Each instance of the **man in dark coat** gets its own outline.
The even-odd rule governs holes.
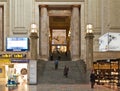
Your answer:
[[[69,67],[65,65],[64,70],[64,76],[67,78],[68,77]]]
[[[90,75],[91,88],[94,88],[95,82],[95,78],[96,78],[93,70]]]

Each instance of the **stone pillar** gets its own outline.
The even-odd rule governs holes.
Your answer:
[[[94,36],[93,33],[87,33],[85,39],[86,37],[86,59],[87,69],[92,69],[92,68],[93,64],[92,66],[93,62],[93,40]]]
[[[47,12],[48,14],[47,10],[47,6],[45,5],[41,5],[41,27],[40,31],[41,29],[40,33],[41,31],[40,40],[41,40],[40,43],[41,41],[40,46],[41,53],[40,54],[40,58],[47,61],[48,60],[49,52],[49,35],[48,28],[49,30],[49,25],[48,21],[49,21],[48,15]]]
[[[86,58],[87,70],[86,68],[87,72],[87,76],[86,74],[87,77],[86,80],[89,81],[90,81],[89,77],[90,79],[90,74],[93,69],[93,40],[94,36],[92,32],[91,33],[87,32],[89,33],[86,33],[86,38],[85,36],[86,40]]]
[[[4,49],[4,27],[3,27],[4,25],[3,22],[4,24],[3,19],[3,14],[4,16],[3,12],[4,14],[3,7],[0,7],[0,51],[3,51]]]
[[[32,24],[31,28],[30,39],[30,57],[31,57],[28,64],[28,84],[37,84],[37,40],[38,38],[36,26],[35,24]]]
[[[30,54],[31,60],[37,60],[37,40],[38,36],[36,32],[31,32],[30,37]]]
[[[80,50],[79,45],[79,34],[80,30],[79,27],[80,21],[79,16],[80,18],[79,11],[79,6],[73,6],[71,20],[71,55],[72,61],[75,61],[80,59],[80,55],[79,50]]]

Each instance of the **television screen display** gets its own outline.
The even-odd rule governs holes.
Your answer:
[[[29,45],[28,47],[29,44],[28,43],[29,39],[26,37],[10,37],[6,39],[6,51],[28,51],[29,49]]]

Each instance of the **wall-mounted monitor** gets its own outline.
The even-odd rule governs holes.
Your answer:
[[[28,51],[29,49],[29,38],[25,37],[8,37],[6,40],[6,51]]]

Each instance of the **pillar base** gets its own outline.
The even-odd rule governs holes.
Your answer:
[[[87,69],[86,72],[86,82],[89,83],[90,81],[90,79],[91,69]]]
[[[29,71],[28,76],[28,84],[32,85],[36,85],[37,83],[37,60],[30,60],[28,66],[28,71],[29,69],[28,73]]]

